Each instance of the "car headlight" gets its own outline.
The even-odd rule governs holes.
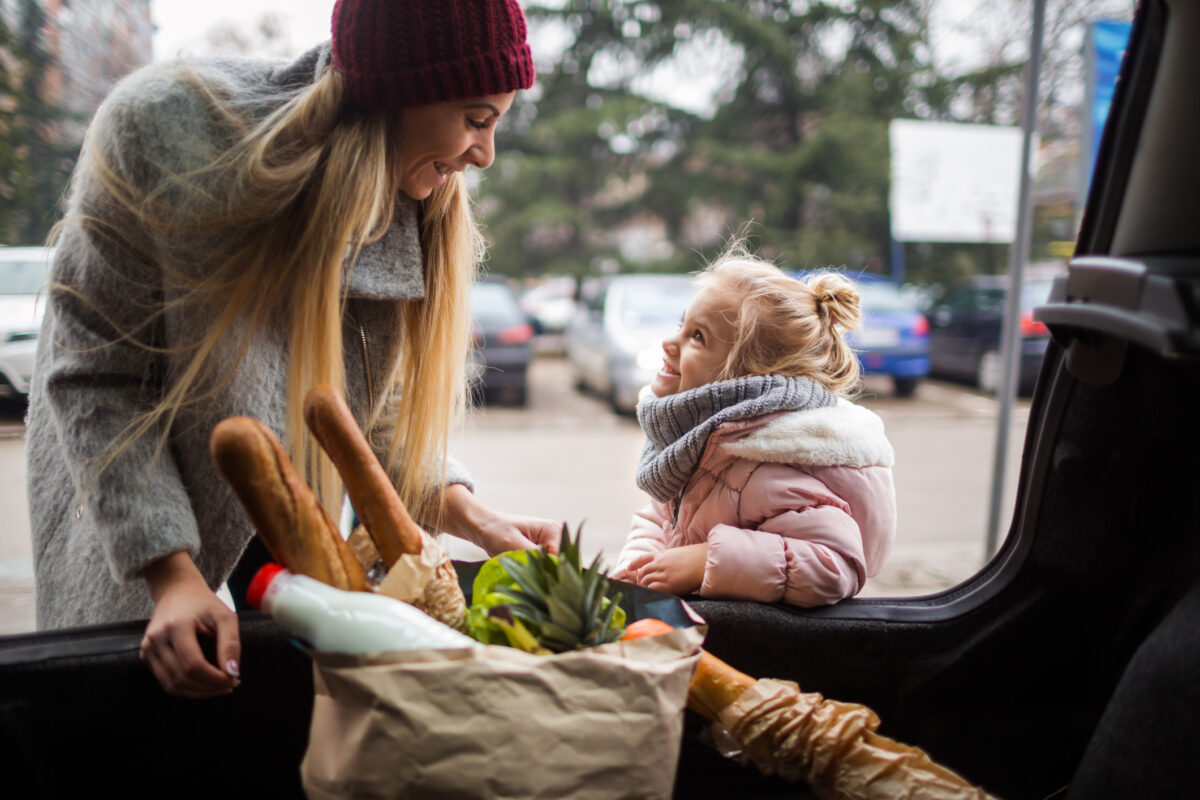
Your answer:
[[[637,354],[636,361],[637,366],[642,369],[656,371],[663,364],[663,354],[661,348],[647,348],[642,350]]]

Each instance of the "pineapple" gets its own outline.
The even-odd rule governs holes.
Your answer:
[[[619,638],[624,628],[625,614],[619,604],[621,594],[608,598],[609,582],[601,567],[599,554],[585,570],[581,563],[578,531],[573,541],[564,523],[559,555],[554,555],[543,549],[503,553],[485,564],[476,580],[468,626],[473,636],[486,643],[506,644],[534,653],[558,653],[614,641]]]

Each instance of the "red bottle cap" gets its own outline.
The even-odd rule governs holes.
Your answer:
[[[246,598],[250,605],[256,609],[260,609],[264,595],[272,582],[281,572],[286,572],[285,568],[278,564],[269,562],[261,567],[253,578],[246,592]]]

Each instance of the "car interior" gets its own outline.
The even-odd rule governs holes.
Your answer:
[[[869,705],[880,717],[882,734],[918,748],[1000,799],[1188,797],[1200,724],[1200,520],[1199,461],[1187,444],[1200,442],[1200,202],[1190,178],[1200,178],[1194,87],[1200,84],[1200,61],[1191,49],[1200,39],[1200,5],[1186,0],[1145,0],[1140,2],[1089,195],[1074,259],[1037,315],[1053,336],[1033,396],[1011,529],[997,554],[982,571],[953,589],[925,597],[852,599],[820,610],[693,598],[690,604],[709,624],[705,649],[751,676],[786,679],[833,699]],[[166,697],[136,656],[144,622],[0,638],[0,751],[8,755],[4,778],[12,797],[56,797],[109,785],[133,796],[268,792],[275,797],[302,796],[298,767],[306,743],[313,693],[311,663],[266,616],[242,612],[243,686],[228,698],[199,702]],[[811,790],[724,758],[709,744],[704,720],[689,713],[676,781],[676,797],[810,798]]]

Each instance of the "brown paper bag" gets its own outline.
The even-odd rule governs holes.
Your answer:
[[[511,648],[491,646],[459,651],[422,651],[354,656],[314,653],[316,693],[309,746],[301,768],[305,790],[311,800],[342,798],[632,798],[670,798],[673,788],[689,681],[703,640],[704,627],[693,627],[659,637],[622,642],[551,656],[535,656]]]

